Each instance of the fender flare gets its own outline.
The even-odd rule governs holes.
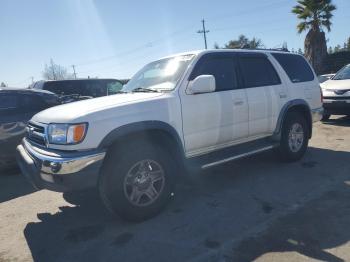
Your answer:
[[[100,143],[98,147],[100,149],[105,149],[112,145],[116,141],[124,136],[132,134],[145,132],[156,131],[162,131],[169,135],[175,141],[177,145],[179,150],[184,154],[184,147],[179,135],[175,128],[169,124],[165,122],[161,121],[142,121],[140,122],[132,123],[121,126],[115,129],[108,133]]]
[[[312,116],[310,107],[306,101],[302,99],[293,99],[295,100],[288,101],[282,108],[278,117],[273,137],[277,140],[280,140],[281,136],[282,127],[286,117],[289,110],[290,109],[295,106],[302,106],[308,112],[309,116],[309,118],[307,119],[310,131],[309,136],[310,139],[312,135]]]

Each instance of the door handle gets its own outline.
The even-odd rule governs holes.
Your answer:
[[[283,92],[282,92],[280,93],[279,94],[280,98],[286,98],[287,96],[287,94]]]
[[[239,106],[244,104],[244,102],[240,100],[236,101],[234,101],[234,105]]]

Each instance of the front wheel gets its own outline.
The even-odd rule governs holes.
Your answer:
[[[127,220],[134,221],[141,221],[152,217],[159,213],[169,200],[173,191],[174,172],[176,168],[172,159],[166,151],[157,145],[153,145],[143,142],[132,143],[123,149],[119,149],[112,150],[105,163],[102,171],[102,175],[99,184],[99,190],[103,202],[109,210]]]
[[[278,155],[285,161],[291,162],[296,161],[302,158],[306,150],[308,145],[309,135],[309,131],[306,120],[302,114],[295,112],[291,112],[293,113],[289,113],[283,125],[281,138],[280,145],[277,149]]]

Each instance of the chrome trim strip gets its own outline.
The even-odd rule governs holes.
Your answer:
[[[214,162],[203,165],[201,168],[204,169],[208,168],[225,163],[231,161],[235,160],[252,155],[269,150],[275,147],[273,146],[269,146],[255,150],[242,154],[238,155],[228,158],[224,159]]]

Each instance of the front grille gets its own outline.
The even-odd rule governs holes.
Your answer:
[[[350,99],[350,96],[325,96],[322,98],[326,99],[339,100],[346,100]]]
[[[27,126],[27,136],[26,134],[27,139],[37,144],[44,146],[46,145],[45,140],[45,128],[42,126],[37,125],[31,122],[29,122]]]

